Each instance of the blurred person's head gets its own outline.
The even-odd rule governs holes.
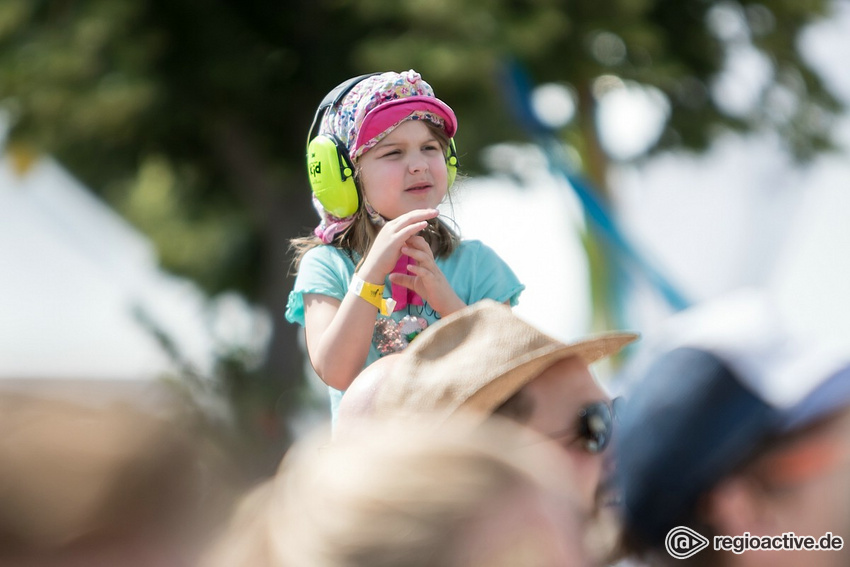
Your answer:
[[[353,567],[430,566],[452,567],[537,565],[550,567],[588,564],[574,493],[570,489],[571,466],[562,452],[506,420],[473,427],[451,423],[437,431],[414,419],[403,422],[380,423],[370,428],[361,423],[362,435],[329,444],[313,441],[300,443],[285,458],[265,510],[270,566]]]
[[[266,567],[283,564],[273,561],[269,544],[269,503],[274,493],[274,478],[261,482],[242,495],[222,530],[213,539],[212,543],[204,553],[199,564],[205,567]]]
[[[727,552],[724,564],[739,567],[790,567],[802,564],[812,567],[844,566],[850,562],[850,446],[850,402],[846,402],[842,410],[828,412],[813,423],[774,438],[764,444],[752,458],[718,483],[706,496],[702,505],[701,521],[718,534],[780,535],[791,532],[799,536],[812,536],[818,540],[830,533],[830,551],[748,551],[739,555]],[[846,383],[841,388],[847,389],[850,382],[850,367],[832,379]],[[830,384],[823,392],[839,386]],[[840,549],[836,544],[836,537],[841,538]]]
[[[787,329],[775,308],[760,294],[741,293],[687,312],[671,326],[676,338],[643,369],[624,412],[617,450],[626,539],[631,549],[660,563],[677,562],[665,547],[670,533],[680,526],[690,527],[710,540],[708,548],[695,554],[689,561],[707,565],[799,565],[846,565],[846,552],[713,551],[714,536],[781,536],[787,532],[819,538],[829,531],[846,539],[850,530],[850,351],[809,343]]]
[[[22,566],[178,566],[190,560],[195,550],[187,541],[200,534],[200,524],[196,524],[200,490],[197,481],[199,454],[183,424],[163,417],[155,417],[123,404],[87,405],[37,395],[0,393],[0,563]]]
[[[574,482],[586,509],[594,507],[605,463],[603,454],[611,435],[613,424],[612,401],[588,369],[591,363],[617,352],[637,337],[630,333],[610,333],[566,344],[547,335],[514,314],[509,306],[490,300],[484,300],[455,313],[428,328],[374,380],[364,384],[370,414],[379,417],[400,417],[425,415],[437,425],[455,415],[464,414],[481,421],[495,414],[503,415],[557,441],[567,453],[575,469]],[[358,376],[344,397],[341,412],[349,394],[355,399],[361,395]],[[341,420],[337,428],[347,427]]]

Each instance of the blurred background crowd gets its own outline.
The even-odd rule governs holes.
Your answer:
[[[643,339],[593,369],[610,390],[627,392],[673,335],[683,335],[676,316],[743,287],[759,289],[792,331],[822,346],[850,343],[850,301],[844,289],[850,270],[847,257],[850,155],[850,4],[844,0],[761,2],[745,0],[330,1],[2,0],[0,10],[0,407],[5,415],[0,445],[20,465],[0,472],[0,498],[10,502],[0,546],[60,546],[107,526],[133,549],[145,549],[149,537],[182,548],[233,507],[246,489],[273,478],[287,449],[327,422],[327,395],[306,360],[299,329],[282,318],[293,279],[289,241],[315,225],[304,161],[305,140],[317,104],[340,80],[370,71],[417,69],[456,112],[461,176],[444,211],[468,238],[481,238],[498,251],[527,286],[515,313],[562,342],[602,330],[630,329]],[[552,495],[551,481],[511,469],[536,490]],[[151,529],[159,517],[194,530]],[[60,472],[69,490],[53,493],[57,479],[36,471]],[[67,494],[76,494],[63,513],[54,506]],[[555,552],[570,555],[568,541]],[[659,392],[673,388],[659,379]]]

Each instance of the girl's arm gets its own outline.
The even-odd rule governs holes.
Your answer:
[[[368,354],[378,309],[362,299],[347,292],[342,302],[329,296],[314,294],[304,294],[304,306],[306,343],[309,357],[316,372],[325,383],[338,390],[346,390],[365,364]]]
[[[314,369],[325,383],[338,390],[346,390],[365,365],[372,339],[378,308],[360,297],[347,293],[342,301],[319,294],[304,294],[304,300],[306,341],[309,356]],[[389,222],[381,228],[372,247],[356,274],[366,282],[383,286],[388,273],[393,269],[401,254],[401,249],[407,240],[427,226],[427,220],[439,215],[436,209],[423,209],[409,212]]]

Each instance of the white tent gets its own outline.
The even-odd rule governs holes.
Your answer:
[[[159,271],[154,251],[146,239],[51,159],[40,159],[23,173],[17,173],[8,155],[0,163],[0,379],[9,380],[147,380],[173,369],[172,363],[136,315],[141,312],[175,340],[182,354],[202,371],[208,369],[213,351],[205,320],[205,297],[193,285]]]

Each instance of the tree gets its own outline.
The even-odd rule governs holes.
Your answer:
[[[681,147],[703,151],[721,127],[744,131],[773,128],[782,134],[796,157],[806,158],[830,146],[830,117],[843,108],[796,49],[799,36],[806,25],[829,14],[830,0],[763,4],[749,0],[599,0],[559,1],[458,0],[453,2],[373,0],[355,3],[361,17],[375,24],[376,30],[358,46],[357,55],[371,68],[415,67],[440,87],[440,95],[456,104],[465,123],[475,124],[475,131],[465,130],[465,146],[479,148],[493,140],[518,134],[509,117],[495,121],[492,116],[504,116],[504,105],[499,102],[499,70],[507,58],[521,60],[538,82],[562,82],[574,88],[579,116],[570,139],[582,152],[584,165],[603,189],[608,156],[600,144],[595,119],[598,97],[618,79],[656,88],[664,94],[671,112],[663,134],[650,151]],[[748,46],[758,51],[772,70],[752,107],[743,112],[733,113],[711,92],[727,61]]]
[[[350,10],[322,0],[307,0],[286,3],[255,1],[72,0],[51,2],[11,0],[0,4],[0,103],[13,120],[9,146],[17,156],[49,151],[155,241],[164,268],[195,279],[211,294],[233,288],[267,308],[276,324],[263,371],[247,378],[233,368],[233,358],[221,361],[235,407],[244,407],[252,429],[282,451],[287,445],[285,418],[300,403],[303,367],[294,327],[282,319],[291,279],[288,240],[311,227],[315,220],[303,165],[306,134],[316,105],[336,81],[360,72],[344,54],[368,31],[364,26],[352,26]]]
[[[290,287],[288,240],[314,225],[303,161],[305,137],[317,102],[342,79],[368,71],[416,68],[461,117],[458,144],[464,169],[475,172],[477,150],[496,141],[525,138],[504,101],[503,65],[508,58],[520,61],[538,82],[562,82],[576,92],[578,117],[562,136],[580,151],[584,172],[603,190],[610,160],[599,140],[595,115],[599,94],[611,80],[639,82],[663,92],[670,108],[670,119],[652,152],[674,147],[703,150],[719,127],[744,131],[768,128],[781,132],[795,155],[805,158],[829,146],[829,118],[840,106],[797,52],[795,40],[807,22],[828,12],[828,0],[784,1],[767,5],[747,0],[295,0],[284,3],[261,0],[75,0],[54,1],[6,0],[0,7],[0,103],[13,119],[10,146],[17,152],[49,151],[155,240],[165,268],[193,278],[211,293],[234,288],[268,309],[276,324],[263,376],[230,385],[273,417],[286,416],[297,404],[302,372],[295,327],[283,322],[283,310]],[[728,55],[743,45],[753,45],[772,65],[773,72],[761,92],[763,102],[744,114],[729,114],[711,91]]]

